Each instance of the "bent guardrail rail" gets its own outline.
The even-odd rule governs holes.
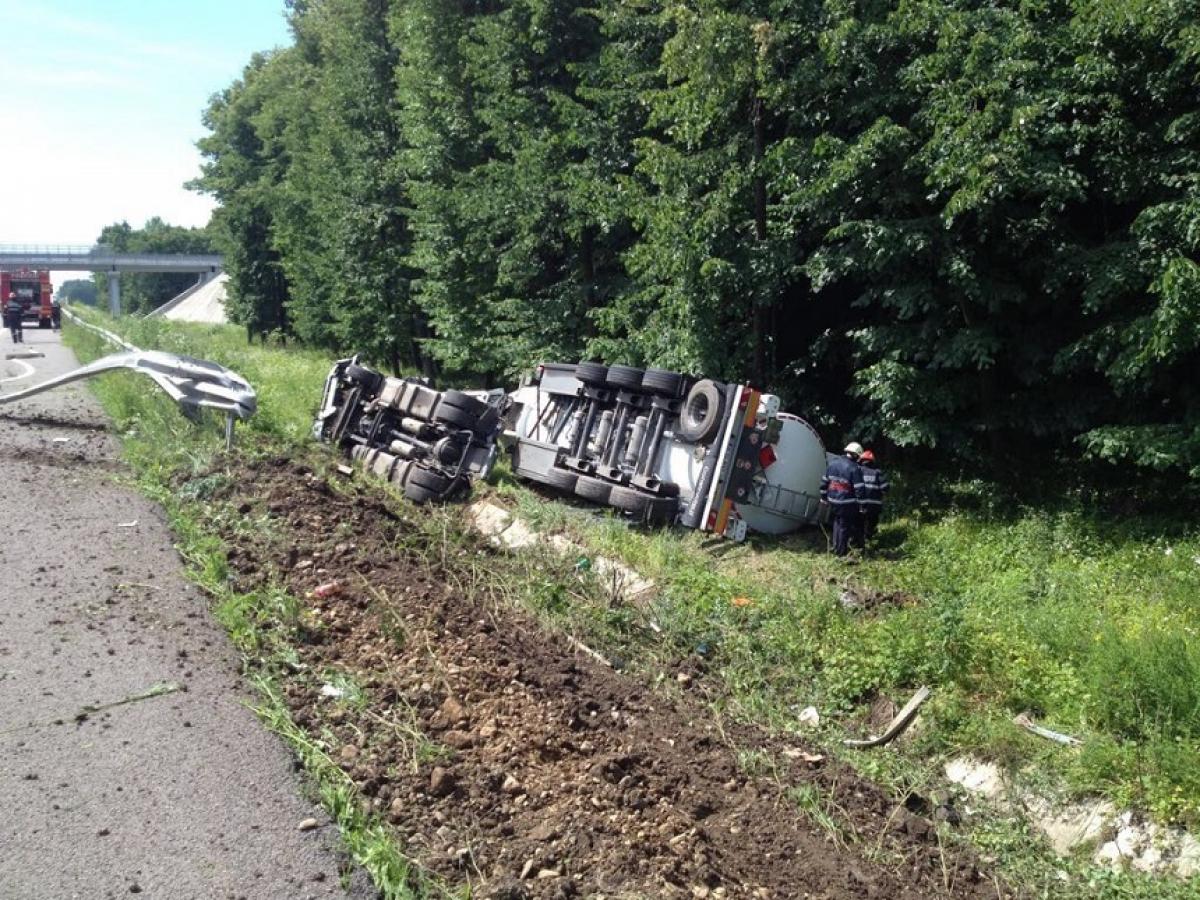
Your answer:
[[[176,403],[185,415],[192,415],[204,408],[216,410],[225,414],[227,447],[232,445],[234,421],[247,419],[256,412],[257,402],[255,390],[245,379],[231,370],[213,362],[165,352],[141,350],[113,333],[83,321],[65,309],[63,313],[76,324],[123,348],[124,352],[109,355],[65,374],[10,394],[0,395],[0,405],[17,401],[78,381],[108,372],[125,369],[146,375]]]

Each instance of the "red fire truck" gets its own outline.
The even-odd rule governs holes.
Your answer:
[[[6,302],[10,293],[15,293],[23,308],[23,320],[37,320],[39,328],[50,328],[52,324],[52,289],[49,270],[33,270],[25,268],[8,271],[0,270],[0,301]]]

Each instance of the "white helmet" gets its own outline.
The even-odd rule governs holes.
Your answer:
[[[857,442],[851,442],[844,448],[844,453],[857,457],[861,455],[863,451],[863,447]]]

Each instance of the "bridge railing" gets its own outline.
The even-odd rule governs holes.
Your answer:
[[[99,244],[83,245],[53,244],[0,244],[0,255],[63,255],[76,256],[99,255],[111,255],[117,252],[111,246]]]

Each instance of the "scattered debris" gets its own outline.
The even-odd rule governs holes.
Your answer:
[[[817,764],[825,760],[825,756],[821,754],[808,752],[797,748],[790,748],[783,751],[783,756],[813,765]]]
[[[321,696],[337,699],[345,697],[347,692],[344,688],[328,683],[324,683],[321,688],[320,691]]]
[[[612,668],[613,666],[612,662],[600,653],[572,636],[568,635],[566,637],[567,642],[572,648],[581,652],[590,657],[594,660],[607,667]]]
[[[69,443],[71,439],[68,437],[59,436],[52,439],[52,443],[61,444]]]
[[[21,350],[7,353],[5,358],[8,360],[14,360],[38,358],[44,358],[45,355],[42,351],[33,349]]]
[[[1107,801],[1095,802],[1055,803],[1044,798],[1031,796],[1025,799],[1024,807],[1031,821],[1045,834],[1054,850],[1059,856],[1066,856],[1076,847],[1086,843],[1098,844],[1107,831],[1111,833],[1111,825],[1116,815],[1116,808]]]
[[[336,581],[332,581],[320,585],[312,591],[312,596],[322,599],[338,595],[342,592],[342,586],[340,582]]]
[[[138,521],[137,519],[126,522],[117,523],[117,527],[122,528],[132,528],[138,526]]]
[[[917,605],[920,601],[914,595],[901,591],[885,592],[851,585],[844,588],[839,596],[839,602],[842,607],[850,611],[864,612]]]
[[[309,817],[303,820],[299,823],[298,828],[299,831],[304,832],[310,831],[319,827],[318,819]]]
[[[160,682],[142,692],[114,701],[104,704],[82,706],[76,718],[81,716],[85,718],[90,714],[145,700],[178,692],[186,689],[180,684],[173,682]]]
[[[798,724],[806,727],[815,728],[819,727],[820,723],[820,715],[815,706],[806,706],[798,715],[797,720]]]
[[[1077,746],[1082,745],[1082,741],[1076,737],[1049,729],[1035,724],[1028,713],[1021,713],[1013,719],[1013,723],[1036,735],[1061,744],[1071,746]]]
[[[1117,870],[1127,868],[1157,874],[1172,874],[1182,879],[1200,874],[1200,841],[1183,829],[1164,827],[1143,819],[1130,810],[1119,812],[1111,802],[1101,799],[1065,802],[1024,789],[1006,779],[996,764],[962,756],[945,765],[945,776],[969,793],[985,798],[1006,810],[1019,809],[1034,827],[1044,834],[1057,854],[1067,857],[1081,847],[1093,846],[1092,862]]]
[[[994,763],[981,761],[972,757],[967,756],[948,761],[944,768],[944,774],[949,781],[959,785],[969,793],[980,795],[989,799],[998,800],[1004,795],[1007,786],[999,767]]]
[[[905,706],[892,720],[889,726],[881,735],[864,740],[854,739],[847,739],[842,742],[845,746],[861,749],[871,748],[884,745],[889,743],[901,734],[914,720],[919,709],[931,694],[931,689],[923,685],[913,696]]]
[[[492,502],[482,500],[468,505],[465,518],[476,532],[488,538],[493,545],[515,551],[540,544],[547,544],[557,552],[564,554],[578,554],[574,567],[578,573],[593,572],[605,581],[612,597],[634,602],[651,593],[655,587],[654,583],[619,561],[601,556],[591,558],[584,553],[582,546],[561,534],[545,535],[533,529],[506,509]]]
[[[747,607],[753,605],[753,600],[744,596],[738,596],[731,599],[731,604],[736,607]]]

